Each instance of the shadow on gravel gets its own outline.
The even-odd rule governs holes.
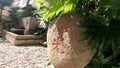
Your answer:
[[[39,46],[47,48],[46,47],[48,46],[41,43],[39,44],[28,44],[20,45],[16,45],[14,46],[23,47],[34,47]]]

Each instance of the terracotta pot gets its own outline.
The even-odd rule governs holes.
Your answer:
[[[92,58],[94,54],[94,52],[89,50],[90,40],[80,41],[80,37],[85,30],[85,29],[79,26],[80,22],[83,22],[84,20],[84,19],[80,14],[74,13],[67,13],[69,14],[65,14],[54,20],[52,25],[50,26],[48,30],[47,37],[48,49],[47,47],[48,52],[48,56],[50,61],[55,67],[56,68],[83,68],[89,63]]]

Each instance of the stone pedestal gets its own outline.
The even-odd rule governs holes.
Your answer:
[[[40,44],[41,41],[43,41],[43,37],[32,35],[19,35],[5,30],[4,31],[5,38],[12,44],[15,45],[22,45],[26,44],[24,45],[33,44]]]
[[[48,49],[47,47],[48,52],[48,56],[51,63],[52,64],[56,67],[54,68],[83,68],[89,63],[92,58],[94,54],[94,52],[90,51],[89,48],[90,44],[90,40],[80,41],[80,36],[81,36],[84,31],[85,33],[85,29],[79,26],[80,22],[82,22],[85,20],[79,15],[81,14],[70,13],[68,14],[63,15],[52,22],[55,23],[51,25],[48,30],[47,37]]]
[[[23,26],[25,29],[25,33],[27,34],[31,33],[29,34],[33,34],[36,29],[38,28],[39,24],[37,18],[31,17],[26,17],[22,19]]]
[[[11,28],[10,31],[19,35],[24,35],[24,29],[19,29]]]

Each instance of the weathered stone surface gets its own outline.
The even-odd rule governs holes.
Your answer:
[[[23,26],[25,29],[25,33],[26,35],[31,34],[33,34],[38,27],[39,26],[38,19],[34,17],[24,17],[26,18],[22,18],[22,22]]]
[[[39,24],[37,19],[33,17],[26,17],[22,19],[22,22],[25,29],[29,31],[32,30],[32,31],[36,29],[37,27],[38,29]]]
[[[79,23],[83,21],[83,18],[79,15],[81,14],[68,13],[70,14],[66,14],[58,18],[52,22],[55,24],[52,24],[49,28],[47,35],[48,49],[47,47],[48,52],[48,56],[50,60],[50,61],[55,67],[56,68],[84,68],[89,62],[93,56],[94,54],[95,53],[89,50],[90,40],[80,41],[80,37],[85,30],[85,29],[79,26]]]
[[[39,44],[42,40],[43,38],[39,36],[31,35],[20,35],[7,31],[3,31],[5,32],[5,36],[7,40],[9,40],[12,44],[16,45],[27,44]]]
[[[24,34],[24,29],[19,29],[11,28],[10,31],[17,34],[22,35]]]
[[[52,65],[49,65],[45,68],[55,68],[54,65],[50,64]]]

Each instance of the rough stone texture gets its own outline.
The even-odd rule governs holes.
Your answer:
[[[47,68],[55,68],[54,65],[51,64],[46,67]]]
[[[36,18],[32,17],[26,17],[22,19],[22,21],[24,28],[28,31],[32,30],[32,31],[36,29],[39,25],[38,20]]]
[[[24,29],[19,29],[11,28],[10,31],[19,35],[24,35]]]
[[[26,35],[35,33],[35,31],[38,27],[39,26],[38,19],[34,17],[24,17],[23,19],[22,17],[22,22],[21,20],[22,24],[18,24],[22,27],[22,25],[25,29],[25,32],[24,32]]]
[[[4,34],[6,39],[10,41],[11,43],[15,45],[28,44],[39,44],[42,40],[43,42],[43,38],[41,36],[29,35],[19,35],[8,31],[4,30]]]
[[[30,45],[26,46],[22,45],[24,46],[18,46],[12,45],[8,42],[6,40],[2,40],[0,37],[0,68],[45,68],[47,65],[49,61],[47,57],[47,53],[46,48],[38,45],[39,46],[35,45],[29,46]]]
[[[81,35],[85,30],[84,28],[80,27],[79,28],[79,23],[83,21],[83,19],[79,14],[69,13],[70,14],[66,14],[53,21],[54,24],[51,25],[48,31],[47,35],[48,49],[47,47],[48,52],[48,56],[50,60],[50,61],[55,67],[56,68],[84,68],[89,62],[93,56],[94,54],[94,52],[91,52],[89,49],[90,40],[80,41],[80,37]],[[53,68],[52,66],[51,68]]]

